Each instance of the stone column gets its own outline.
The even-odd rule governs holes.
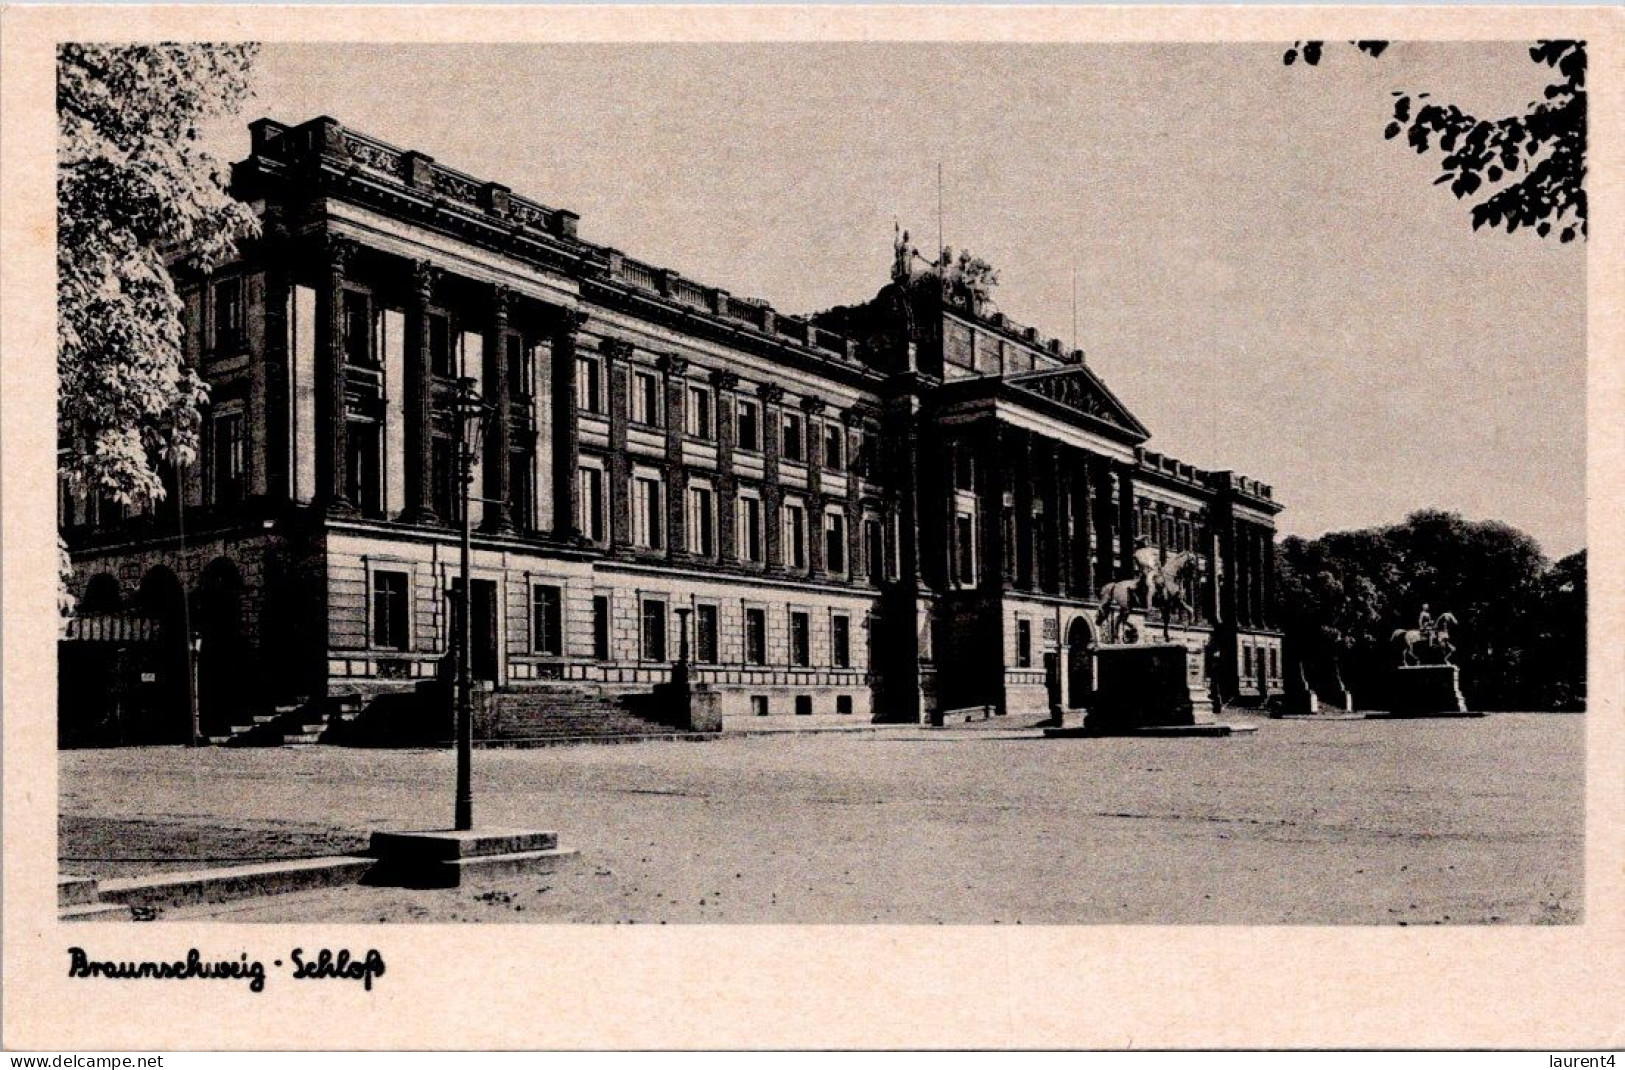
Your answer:
[[[442,273],[427,261],[419,260],[412,264],[411,304],[406,317],[405,388],[405,507],[399,519],[411,524],[432,525],[440,522],[432,507],[432,382],[429,320],[433,293]]]
[[[1004,428],[995,420],[990,420],[986,426],[981,439],[977,460],[979,475],[978,500],[981,517],[982,563],[981,586],[990,593],[996,593],[1003,587],[1005,467],[1002,448],[1005,438]]]
[[[862,513],[858,474],[853,463],[858,453],[858,431],[861,427],[862,417],[860,410],[850,407],[841,411],[842,434],[845,458],[846,495],[845,504],[846,563],[848,579],[857,584],[867,577],[867,563],[862,557]]]
[[[1045,498],[1046,536],[1043,549],[1045,566],[1041,573],[1044,579],[1043,590],[1052,593],[1062,593],[1065,589],[1064,550],[1066,516],[1064,506],[1064,488],[1061,475],[1061,446],[1053,441],[1046,441],[1044,450],[1045,464],[1041,489]]]
[[[1013,430],[1014,470],[1014,500],[1017,548],[1016,562],[1017,568],[1016,585],[1019,589],[1030,591],[1035,589],[1035,560],[1032,515],[1033,511],[1032,437],[1030,432]]]
[[[822,486],[823,430],[820,418],[826,407],[822,398],[809,397],[803,399],[800,407],[804,414],[803,429],[806,440],[804,452],[807,470],[807,556],[810,577],[820,578],[826,575]]]
[[[1110,462],[1105,458],[1090,456],[1091,480],[1094,494],[1093,503],[1095,522],[1095,590],[1115,581],[1115,569],[1117,515],[1112,502],[1112,472]]]
[[[347,498],[347,445],[346,364],[344,346],[342,305],[344,277],[357,247],[353,241],[330,233],[325,236],[322,286],[319,291],[317,314],[319,367],[317,397],[318,462],[317,467],[317,498],[331,516],[353,516],[356,508]]]
[[[621,339],[605,338],[600,346],[603,374],[608,387],[609,454],[605,477],[609,509],[609,544],[614,551],[624,551],[631,547],[631,460],[628,448],[628,426],[630,410],[630,361],[633,349],[631,343]]]
[[[1251,564],[1252,549],[1250,532],[1245,522],[1236,519],[1234,523],[1234,541],[1236,609],[1236,622],[1247,627],[1252,625]]]
[[[293,470],[291,412],[292,400],[289,361],[291,344],[289,312],[293,293],[293,276],[288,235],[278,213],[272,212],[266,223],[264,244],[267,264],[265,278],[264,403],[266,495],[273,502],[291,502],[293,487]]]
[[[578,541],[582,535],[578,520],[579,423],[576,403],[577,357],[577,335],[586,322],[585,314],[573,309],[561,309],[553,326],[553,372],[552,377],[554,534],[562,538]]]
[[[1263,622],[1266,627],[1274,628],[1278,627],[1276,599],[1276,577],[1273,533],[1271,529],[1260,527],[1261,550],[1263,557],[1263,564],[1261,569],[1263,600]]]
[[[687,360],[672,353],[661,357],[660,367],[665,377],[666,411],[666,502],[667,530],[666,551],[668,558],[688,557],[686,514],[687,469],[683,459],[683,445],[685,430]]]
[[[509,382],[506,346],[510,312],[513,295],[508,287],[499,285],[493,289],[491,315],[484,350],[484,381],[487,385],[485,400],[491,409],[485,437],[484,492],[487,499],[483,513],[483,529],[496,533],[511,533],[514,529],[511,504],[510,463],[511,386]]]
[[[770,572],[780,573],[784,570],[781,541],[782,519],[781,513],[782,491],[780,484],[780,467],[782,420],[781,406],[783,391],[781,386],[771,383],[759,386],[758,393],[761,403],[761,433],[764,457],[762,499],[764,550],[766,569]]]
[[[1069,450],[1074,524],[1072,552],[1071,589],[1074,595],[1088,597],[1095,592],[1092,546],[1092,538],[1095,526],[1092,481],[1090,475],[1090,460],[1088,455]]]
[[[1119,503],[1119,530],[1118,534],[1119,552],[1119,569],[1127,575],[1132,575],[1135,570],[1133,559],[1136,522],[1136,508],[1132,467],[1126,463],[1118,465]]]
[[[719,561],[726,565],[738,561],[736,507],[737,489],[733,455],[737,437],[737,415],[736,392],[739,380],[735,372],[720,369],[712,372],[711,381],[715,391],[715,414],[717,439],[716,500],[716,546]]]

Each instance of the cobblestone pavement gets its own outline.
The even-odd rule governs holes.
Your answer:
[[[476,817],[481,824],[555,829],[581,855],[554,874],[498,878],[436,893],[353,887],[166,912],[163,916],[275,921],[1034,923],[1558,923],[1578,921],[1582,898],[1584,717],[1500,714],[1482,720],[1262,722],[1256,735],[1219,739],[1034,740],[914,731],[476,752]],[[102,876],[355,850],[370,830],[444,827],[450,820],[453,756],[443,751],[368,751],[314,746],[266,750],[169,748],[65,752],[60,756],[62,870]]]

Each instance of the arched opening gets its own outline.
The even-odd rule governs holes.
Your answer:
[[[117,578],[108,573],[98,573],[89,580],[76,611],[82,615],[117,613],[122,607],[123,598],[121,586]]]
[[[155,641],[147,667],[142,670],[137,705],[140,715],[128,734],[129,742],[186,742],[191,730],[188,696],[187,617],[184,589],[173,571],[164,566],[155,566],[144,576],[136,595],[136,607],[141,616],[151,619],[155,625]]]
[[[1075,709],[1087,706],[1093,687],[1092,653],[1096,643],[1094,633],[1085,617],[1080,616],[1074,618],[1067,631],[1067,707]]]
[[[204,735],[222,735],[230,726],[252,686],[247,673],[247,663],[242,617],[243,585],[238,567],[228,559],[218,557],[206,567],[199,579],[193,628],[201,640],[198,652],[199,712]]]

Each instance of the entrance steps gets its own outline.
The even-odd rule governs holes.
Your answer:
[[[332,696],[301,703],[277,706],[271,713],[254,715],[232,726],[227,734],[209,737],[209,743],[224,746],[247,747],[270,747],[319,742],[333,723],[351,721],[361,712],[360,696]]]
[[[607,685],[546,683],[514,686],[488,694],[480,740],[489,746],[532,746],[580,742],[622,742],[654,738],[707,738],[707,733],[694,733],[673,725],[679,711],[664,709],[658,696],[646,691],[631,691]]]

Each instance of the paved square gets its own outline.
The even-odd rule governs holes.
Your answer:
[[[553,875],[504,878],[445,892],[344,888],[164,913],[248,921],[486,921],[686,923],[1565,923],[1582,916],[1584,717],[1499,714],[1482,720],[1263,722],[1255,735],[1228,739],[1035,740],[922,730],[475,753],[476,819],[484,825],[556,829],[581,856]],[[372,830],[447,826],[451,815],[452,753],[307,747],[280,749],[141,749],[61,753],[62,870],[103,876],[359,849]]]

